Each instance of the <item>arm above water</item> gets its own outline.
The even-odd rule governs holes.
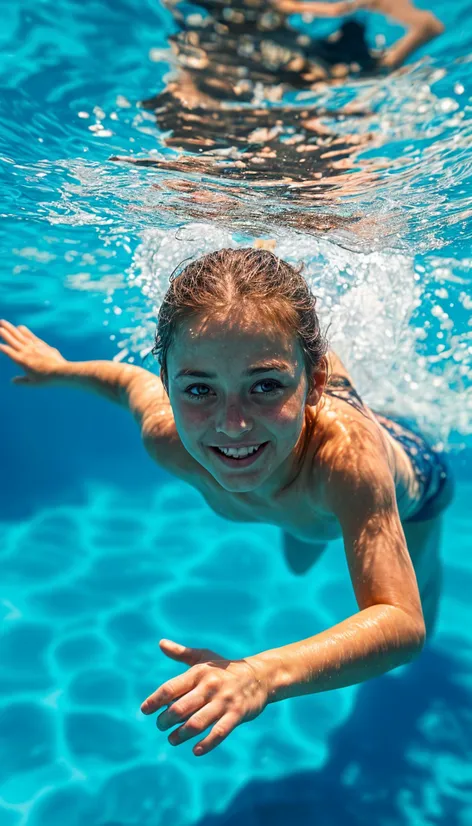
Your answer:
[[[398,67],[417,49],[444,32],[444,26],[440,21],[431,11],[419,9],[409,0],[359,0],[355,1],[351,5],[358,8],[365,8],[391,18],[406,28],[406,34],[393,44],[380,59],[380,64],[391,69]]]
[[[94,360],[75,362],[66,360],[59,351],[48,344],[23,325],[16,326],[5,320],[0,320],[0,350],[25,371],[25,375],[13,378],[14,383],[32,386],[42,385],[75,387],[101,395],[114,402],[128,408],[145,432],[149,421],[155,421],[156,414],[170,411],[169,402],[160,378],[147,370],[133,365],[117,363],[109,360]]]
[[[352,4],[349,0],[341,0],[341,2],[311,2],[311,0],[273,0],[273,4],[277,10],[287,15],[296,14],[312,14],[319,17],[338,17],[346,15],[353,11]]]
[[[274,0],[274,4],[279,11],[286,14],[303,13],[312,14],[319,17],[335,17],[351,15],[362,9],[378,13],[391,18],[406,28],[406,34],[390,47],[380,59],[380,64],[391,69],[398,67],[417,49],[433,39],[444,31],[444,26],[432,12],[415,7],[409,0],[347,0],[333,3],[315,2],[308,0]]]
[[[273,702],[290,697],[336,689],[366,681],[410,661],[420,653],[425,641],[425,626],[415,572],[408,551],[397,509],[393,479],[381,446],[375,446],[375,437],[368,434],[362,437],[362,451],[359,444],[355,456],[347,444],[341,446],[331,468],[327,483],[326,504],[337,517],[342,528],[346,557],[359,611],[338,624],[312,637],[247,658],[267,689],[268,702]]]

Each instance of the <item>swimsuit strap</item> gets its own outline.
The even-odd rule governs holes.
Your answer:
[[[444,454],[437,451],[427,442],[415,422],[405,417],[396,417],[388,416],[372,411],[380,426],[396,440],[410,460],[419,488],[419,497],[414,510],[408,517],[408,521],[418,521],[431,518],[439,513],[443,506],[438,509],[435,501],[442,491],[446,484],[452,485],[450,471],[447,463]],[[330,378],[324,392],[328,395],[341,399],[361,412],[365,414],[367,408],[347,377],[334,373]]]
[[[329,379],[324,391],[328,395],[341,399],[363,413],[365,413],[366,408],[361,398],[351,383],[346,377],[339,374],[332,374]]]

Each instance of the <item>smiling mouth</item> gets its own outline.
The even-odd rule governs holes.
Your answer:
[[[217,455],[222,462],[228,466],[238,467],[245,467],[256,461],[268,444],[268,442],[264,442],[257,445],[253,445],[242,448],[220,448],[216,446],[210,446],[212,451]]]

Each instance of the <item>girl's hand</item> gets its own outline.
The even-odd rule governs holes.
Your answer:
[[[2,318],[0,322],[0,337],[5,343],[0,344],[0,349],[25,371],[26,375],[14,377],[12,381],[17,384],[39,385],[45,383],[56,375],[59,367],[67,362],[56,348],[51,347],[44,341],[36,336],[24,325],[16,326]]]
[[[163,731],[178,725],[168,738],[170,745],[178,745],[201,734],[211,725],[211,732],[196,744],[193,750],[195,755],[205,754],[217,747],[239,724],[256,718],[264,709],[268,701],[268,693],[252,665],[245,660],[228,660],[207,649],[193,649],[164,639],[159,642],[162,651],[166,656],[190,666],[189,670],[165,683],[146,699],[141,707],[143,713],[150,714],[164,706],[168,706],[157,718],[157,727]]]

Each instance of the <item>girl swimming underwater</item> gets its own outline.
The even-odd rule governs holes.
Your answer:
[[[191,668],[160,686],[141,706],[146,715],[163,707],[157,723],[161,731],[176,726],[168,741],[176,745],[213,728],[194,748],[194,754],[206,753],[221,743],[238,724],[256,718],[269,702],[359,683],[408,662],[420,652],[435,622],[441,582],[439,550],[441,514],[452,498],[452,482],[442,456],[434,451],[415,429],[371,411],[356,392],[349,373],[334,353],[328,352],[315,309],[315,300],[300,272],[265,249],[221,249],[190,264],[172,280],[159,312],[154,353],[160,360],[160,378],[141,367],[106,361],[70,362],[25,327],[0,321],[1,350],[26,372],[13,381],[29,385],[49,383],[71,385],[97,392],[127,407],[137,420],[147,452],[162,466],[199,490],[213,510],[233,521],[268,523],[282,527],[286,557],[292,570],[301,574],[318,558],[328,542],[342,536],[359,612],[318,635],[234,661],[206,649],[187,648],[169,640],[160,640],[162,651]]]

